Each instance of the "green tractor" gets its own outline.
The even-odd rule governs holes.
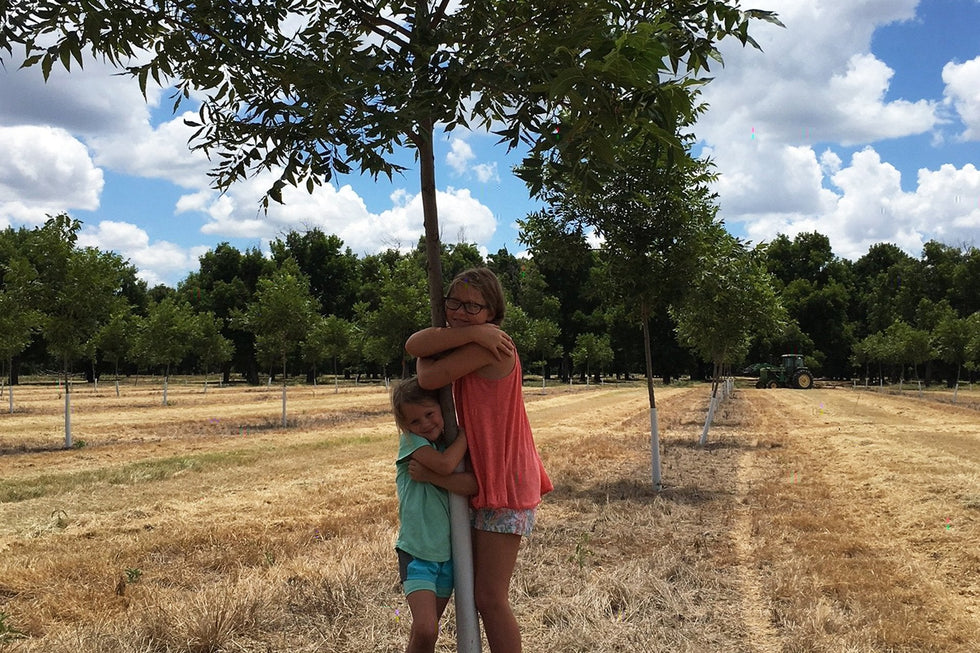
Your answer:
[[[782,366],[764,364],[759,367],[759,380],[756,384],[756,388],[768,388],[787,387],[799,389],[809,389],[813,387],[813,375],[804,363],[803,356],[798,354],[783,354],[782,359]]]

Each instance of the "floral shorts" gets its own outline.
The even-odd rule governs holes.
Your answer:
[[[513,534],[524,536],[530,536],[535,522],[536,508],[527,509],[491,508],[483,508],[471,510],[471,524],[474,529],[491,532]]]

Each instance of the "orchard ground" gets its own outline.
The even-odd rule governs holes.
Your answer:
[[[651,490],[648,409],[644,385],[525,386],[526,404],[541,454],[557,489],[542,503],[534,536],[524,542],[511,592],[527,651],[803,652],[976,651],[980,622],[980,389],[960,389],[955,406],[949,390],[900,395],[850,388],[756,390],[747,379],[718,412],[705,449],[696,446],[708,402],[708,385],[657,387],[666,490]],[[397,526],[393,460],[397,443],[384,386],[289,387],[289,428],[280,428],[280,389],[172,383],[165,408],[159,383],[144,379],[121,388],[74,386],[72,421],[76,450],[63,450],[63,398],[55,385],[17,385],[14,414],[0,413],[0,650],[54,653],[165,651],[401,651],[410,627],[392,548]],[[449,607],[438,651],[455,651],[453,608]]]

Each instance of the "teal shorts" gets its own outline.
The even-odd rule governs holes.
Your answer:
[[[453,589],[453,563],[451,559],[444,562],[436,562],[419,559],[399,549],[396,549],[399,562],[399,575],[406,596],[416,591],[423,590],[433,591],[438,598],[447,598],[451,596]]]

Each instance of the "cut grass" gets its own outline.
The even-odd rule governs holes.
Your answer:
[[[864,394],[852,437],[838,449],[836,394],[742,391],[717,415],[707,449],[694,446],[703,420],[706,388],[658,390],[667,490],[651,491],[645,389],[597,388],[529,395],[528,407],[539,448],[556,488],[541,507],[534,536],[524,542],[510,591],[527,650],[593,653],[742,651],[755,653],[790,652],[968,651],[976,624],[964,609],[970,588],[951,592],[948,579],[975,576],[980,560],[970,557],[972,493],[948,492],[950,483],[970,476],[969,459],[928,468],[930,491],[910,500],[902,488],[925,488],[906,440],[885,438],[893,409]],[[106,653],[404,651],[410,622],[392,551],[397,525],[393,459],[398,445],[382,392],[345,399],[348,407],[298,415],[294,429],[269,429],[252,438],[174,436],[140,443],[139,414],[126,409],[132,436],[115,444],[98,438],[85,451],[0,457],[0,476],[18,492],[44,479],[45,495],[0,503],[0,615],[27,638],[10,644],[16,653]],[[939,506],[956,527],[928,522],[935,534],[918,538],[896,527],[926,521]],[[206,426],[216,407],[183,403],[179,415]],[[227,415],[259,393],[214,393]],[[454,612],[449,607],[437,653],[454,651]],[[910,430],[920,416],[903,414],[893,423]],[[146,429],[158,429],[160,411],[153,408]],[[812,405],[826,402],[818,420]]]

